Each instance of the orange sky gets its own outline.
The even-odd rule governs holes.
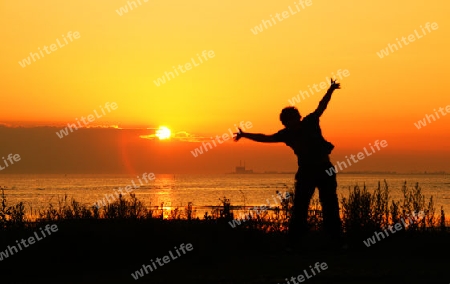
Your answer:
[[[91,125],[117,125],[121,128],[156,128],[163,124],[175,132],[187,132],[192,137],[213,137],[227,132],[241,121],[251,121],[252,132],[273,133],[283,127],[278,120],[279,113],[299,91],[321,82],[339,70],[348,70],[350,75],[340,80],[343,89],[336,91],[321,121],[324,136],[336,145],[333,161],[358,151],[377,140],[387,140],[390,146],[353,170],[449,170],[450,147],[449,116],[444,116],[418,130],[413,124],[439,108],[450,105],[447,82],[450,65],[449,3],[442,1],[427,3],[420,1],[313,1],[281,21],[275,18],[277,13],[294,9],[298,1],[243,1],[239,4],[232,1],[179,1],[141,0],[132,10],[117,12],[128,1],[34,1],[0,1],[0,33],[3,43],[0,47],[0,121],[10,126],[62,126],[93,113],[107,102],[116,102],[118,108],[96,119]],[[295,170],[295,159],[291,150],[282,145],[258,145],[249,141],[235,144],[229,141],[195,159],[189,151],[202,144],[172,138],[169,142],[141,139],[152,153],[165,153],[168,147],[182,159],[162,167],[161,171],[222,171],[231,168],[242,158],[255,170]],[[153,82],[175,67],[184,64],[195,61],[199,65],[158,86]],[[314,110],[325,91],[320,91],[296,105],[304,116]],[[410,34],[415,40],[382,58],[376,53]],[[1,155],[23,151],[20,134],[13,145],[0,142]],[[276,24],[255,35],[252,30],[264,20],[271,20],[271,14]],[[29,64],[23,62],[30,54],[40,52],[46,45],[49,52]],[[43,150],[48,143],[71,138],[58,139],[55,133],[39,140]],[[200,64],[198,57],[204,51],[213,51],[214,56],[206,57]],[[425,30],[426,23],[436,23],[436,29]],[[22,159],[23,167],[38,156]],[[143,163],[153,158],[149,156],[133,163]],[[68,32],[79,33],[70,42]],[[102,141],[116,146],[117,141]],[[74,145],[72,151],[83,151]],[[75,131],[68,136],[82,135]],[[278,156],[282,161],[273,163]],[[32,162],[27,169],[33,170]]]

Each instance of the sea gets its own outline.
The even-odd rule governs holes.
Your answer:
[[[246,206],[277,205],[274,200],[277,192],[293,191],[294,183],[294,174],[226,174],[204,175],[182,174],[156,174],[154,179],[145,181],[141,175],[49,175],[1,174],[0,179],[0,186],[5,194],[8,206],[23,202],[27,211],[32,212],[48,208],[51,203],[55,208],[64,198],[73,199],[87,206],[92,206],[107,195],[117,196],[119,187],[124,190],[127,185],[132,193],[147,206],[163,206],[166,211],[178,207],[186,207],[190,201],[195,209],[221,205],[224,200],[228,199],[232,206]],[[391,199],[400,200],[402,196],[401,188],[405,184],[411,188],[418,183],[427,200],[432,196],[435,204],[436,214],[440,213],[441,205],[446,213],[450,215],[450,174],[337,174],[339,200],[348,196],[349,189],[357,185],[361,187],[365,185],[371,193],[377,187],[379,182],[388,184]],[[319,198],[316,190],[314,198]]]

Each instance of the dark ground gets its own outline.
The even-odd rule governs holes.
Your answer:
[[[312,232],[304,242],[305,247],[301,252],[295,253],[285,251],[285,236],[280,233],[265,234],[259,231],[240,228],[231,228],[226,222],[210,221],[163,221],[159,220],[143,221],[74,220],[58,223],[58,231],[0,262],[0,283],[171,283],[286,283],[285,278],[296,277],[317,262],[326,262],[329,268],[302,283],[450,283],[450,234],[441,232],[411,233],[396,233],[368,248],[361,242],[374,234],[347,240],[350,248],[344,252],[329,249],[330,242],[321,232]],[[193,250],[168,263],[136,281],[130,275],[157,257],[162,257],[182,243],[193,245]],[[16,245],[15,240],[29,237],[46,224],[41,224],[36,228],[4,232],[0,233],[0,250],[5,250],[8,245]]]

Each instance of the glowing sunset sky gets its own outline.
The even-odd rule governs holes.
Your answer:
[[[343,89],[336,91],[321,121],[324,136],[336,146],[332,156],[333,161],[357,152],[376,140],[387,140],[390,146],[350,170],[394,170],[399,171],[450,170],[450,116],[445,109],[450,103],[448,92],[448,77],[450,66],[450,21],[448,14],[450,3],[443,1],[424,2],[420,1],[312,1],[308,5],[293,1],[179,1],[141,0],[127,12],[118,10],[128,4],[123,0],[97,1],[1,1],[0,6],[0,76],[0,122],[6,125],[2,138],[0,156],[19,153],[23,159],[8,172],[34,172],[45,159],[44,152],[55,158],[54,164],[78,172],[81,161],[96,156],[98,168],[103,165],[106,157],[112,157],[108,162],[124,165],[110,171],[136,170],[149,166],[153,172],[229,172],[242,158],[254,170],[296,170],[295,159],[291,150],[283,145],[262,145],[247,141],[233,143],[229,140],[195,159],[190,152],[210,137],[221,136],[241,121],[253,123],[249,131],[272,134],[283,127],[278,119],[279,112],[292,98],[340,70],[348,70],[350,75],[340,80]],[[109,139],[93,139],[107,130],[91,129],[92,136],[78,130],[61,139],[54,134],[63,127],[104,108],[106,102],[115,102],[118,108],[94,120],[90,125],[119,127]],[[153,135],[160,125],[166,126],[179,137],[197,138],[160,141],[139,138],[140,135]],[[326,90],[321,90],[296,104],[303,116],[315,109]],[[443,107],[440,117],[419,129],[414,124]],[[179,65],[183,66],[171,80],[157,86],[156,81]],[[252,31],[264,21],[272,21],[273,26],[264,27],[256,34]],[[73,141],[85,141],[92,151],[88,154],[79,143]],[[45,56],[30,58],[29,65],[22,60],[42,51]],[[391,44],[391,51],[382,58],[378,55]],[[80,153],[75,161],[62,153]],[[20,132],[9,127],[27,126]],[[35,126],[53,126],[50,131]],[[129,128],[146,130],[125,132]],[[190,70],[186,70],[186,63],[192,64]]]

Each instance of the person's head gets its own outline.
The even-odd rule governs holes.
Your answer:
[[[292,106],[290,107],[286,107],[283,109],[282,110],[280,114],[280,120],[284,126],[288,128],[293,127],[299,123],[301,119],[301,116],[297,108],[296,108]]]

